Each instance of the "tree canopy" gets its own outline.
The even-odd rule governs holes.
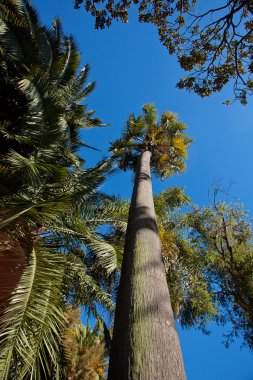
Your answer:
[[[249,220],[247,213],[241,204],[229,203],[217,200],[217,190],[214,199],[209,207],[196,208],[188,214],[188,225],[191,244],[206,282],[212,295],[213,302],[217,309],[217,313],[216,318],[217,322],[223,325],[228,322],[232,325],[231,329],[225,336],[225,342],[227,346],[237,337],[241,336],[245,345],[252,349],[253,347],[252,335],[253,329],[253,285],[252,281],[253,271],[253,263],[252,226]]]
[[[1,3],[0,22],[1,51],[0,56],[1,83],[3,106],[0,112],[0,193],[1,198],[0,215],[1,259],[1,295],[8,287],[7,298],[4,293],[4,305],[0,320],[0,368],[1,378],[49,378],[53,377],[64,379],[65,373],[61,364],[62,352],[62,340],[61,333],[66,323],[64,312],[68,300],[77,306],[85,305],[96,313],[96,305],[102,302],[107,309],[113,310],[113,303],[88,270],[87,257],[90,251],[107,253],[113,251],[113,247],[96,234],[98,226],[113,221],[103,195],[98,190],[110,167],[110,162],[103,162],[90,169],[83,169],[83,160],[79,155],[79,150],[84,144],[80,138],[80,129],[101,125],[100,120],[94,117],[94,111],[88,111],[83,102],[94,87],[93,83],[87,84],[88,65],[79,71],[80,53],[73,38],[64,34],[60,20],[55,19],[51,28],[42,25],[36,11],[28,1],[10,1]],[[22,266],[16,261],[18,253],[23,257]],[[9,276],[19,270],[19,276]]]
[[[208,96],[213,92],[219,91],[231,80],[233,84],[235,99],[239,99],[243,105],[247,103],[247,95],[252,95],[253,87],[252,75],[253,71],[252,55],[253,25],[252,17],[253,7],[251,0],[224,0],[216,6],[208,4],[204,1],[190,0],[165,1],[161,0],[156,1],[136,0],[132,2],[123,0],[118,1],[112,0],[93,2],[89,0],[75,0],[75,5],[78,9],[83,2],[86,10],[95,18],[95,28],[109,27],[114,19],[128,22],[128,15],[131,7],[135,5],[138,9],[138,15],[140,23],[152,23],[157,29],[161,42],[168,50],[170,54],[176,54],[181,67],[185,70],[190,72],[188,76],[184,77],[178,82],[177,87],[192,90],[203,97]]]
[[[136,117],[131,113],[125,125],[122,137],[111,144],[110,151],[121,169],[125,170],[129,168],[135,170],[138,158],[144,150],[149,150],[152,152],[151,161],[151,168],[156,175],[165,178],[171,176],[172,174],[184,171],[185,165],[185,160],[187,156],[187,148],[192,140],[183,132],[186,128],[186,125],[179,121],[176,114],[169,111],[162,114],[159,122],[156,108],[152,104],[147,104],[143,106],[143,114]]]

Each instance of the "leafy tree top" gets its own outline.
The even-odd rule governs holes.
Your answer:
[[[133,4],[138,6],[139,21],[143,23],[151,23],[156,26],[162,43],[168,50],[170,54],[176,54],[181,67],[191,73],[178,82],[178,87],[194,91],[202,97],[207,96],[216,91],[220,91],[230,79],[235,83],[233,89],[236,98],[240,100],[243,105],[247,103],[247,94],[252,95],[253,85],[252,75],[253,71],[252,55],[253,25],[252,17],[253,11],[253,5],[252,0],[223,0],[218,6],[210,6],[207,1],[187,0],[152,1],[142,0],[136,0],[129,2],[122,0],[109,0],[105,1],[99,0],[95,2],[88,0],[75,0],[76,9],[84,2],[86,11],[90,12],[95,18],[95,28],[109,27],[114,19],[128,22],[128,13]]]
[[[225,344],[228,346],[236,337],[241,336],[245,344],[251,349],[253,349],[253,341],[252,337],[253,327],[253,255],[252,226],[249,221],[248,216],[242,205],[233,203],[229,204],[217,199],[218,191],[215,190],[213,203],[208,207],[196,208],[188,214],[188,219],[189,237],[197,258],[199,267],[202,267],[202,272],[205,279],[213,296],[213,302],[217,305],[219,312],[217,316],[218,322],[222,324],[230,322],[230,330],[225,337]]]
[[[187,126],[178,120],[176,114],[169,112],[164,112],[158,121],[157,111],[152,103],[143,105],[143,113],[136,118],[134,114],[130,114],[121,138],[113,142],[110,149],[114,158],[118,163],[120,168],[124,170],[129,169],[135,169],[139,157],[145,151],[149,151],[152,153],[151,158],[151,168],[156,175],[163,178],[171,176],[172,174],[184,171],[185,167],[185,160],[187,156],[187,148],[192,140],[183,132]]]

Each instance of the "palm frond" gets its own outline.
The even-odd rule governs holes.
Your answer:
[[[92,308],[92,310],[96,309],[96,304],[103,304],[109,312],[114,310],[114,305],[111,300],[110,294],[105,293],[92,277],[89,274],[86,266],[81,258],[71,254],[66,255],[65,270],[65,279],[64,283],[67,289],[67,292],[70,296],[72,304],[73,302],[77,306],[85,305]]]
[[[87,243],[86,243],[89,249],[95,254],[96,258],[96,259],[99,264],[106,272],[108,276],[117,270],[119,266],[118,265],[117,254],[115,248],[110,244],[101,239],[102,240],[96,239],[95,239],[91,241]]]
[[[77,69],[78,69],[80,61],[80,54],[77,49],[75,41],[72,35],[68,37],[65,37],[64,42],[65,47],[64,62],[64,66],[62,71],[60,74],[58,81],[59,85],[61,83],[66,84],[75,74]]]
[[[146,127],[151,128],[155,125],[157,124],[157,115],[158,111],[154,108],[154,104],[146,104],[142,107],[143,111],[143,117]]]
[[[1,229],[7,226],[16,219],[20,217],[31,209],[31,207],[29,207],[24,209],[23,209],[17,213],[8,217],[8,215],[7,213],[7,218],[4,219],[4,220],[0,222],[0,229]],[[6,217],[6,213],[5,212],[5,217]]]
[[[20,282],[9,303],[9,306],[2,317],[0,322],[1,326],[0,361],[0,371],[1,375],[4,380],[9,378],[24,379],[30,373],[31,379],[35,379],[38,373],[44,373],[46,379],[51,368],[58,365],[59,357],[59,348],[60,330],[65,322],[63,314],[64,305],[60,296],[60,288],[63,272],[63,262],[61,257],[57,254],[49,254],[43,246],[36,245],[32,249],[29,263],[22,277]]]
[[[148,150],[152,153],[151,158],[151,168],[156,175],[165,178],[171,176],[172,174],[184,171],[185,167],[185,159],[187,156],[187,150],[192,140],[182,132],[187,127],[177,120],[177,116],[171,112],[166,112],[161,115],[160,122],[158,124],[157,111],[152,104],[145,104],[142,109],[142,114],[136,118],[132,113],[128,119],[122,137],[111,143],[110,151],[119,167],[124,170],[130,169],[135,170],[139,158],[144,150]]]
[[[13,62],[22,62],[24,59],[24,53],[21,46],[20,45],[17,34],[10,28],[8,27],[7,22],[6,24],[0,14],[0,33],[2,46],[4,49],[5,59],[9,60]]]

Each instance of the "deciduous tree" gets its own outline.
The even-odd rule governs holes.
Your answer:
[[[253,71],[253,57],[252,53],[253,31],[253,22],[252,18],[253,10],[252,0],[224,0],[215,6],[204,1],[190,0],[165,1],[161,0],[152,1],[142,0],[137,0],[133,2],[108,0],[104,1],[76,0],[75,4],[77,8],[84,2],[85,9],[95,17],[95,28],[109,27],[114,19],[127,22],[130,8],[135,4],[138,8],[138,14],[140,23],[151,23],[156,26],[162,43],[168,50],[170,54],[176,54],[181,67],[191,73],[177,83],[178,88],[184,88],[194,91],[202,97],[208,96],[213,92],[220,91],[228,82],[232,81],[235,98],[240,100],[242,104],[247,104],[247,95],[252,95],[253,85],[252,75]]]
[[[244,342],[249,348],[253,349],[253,285],[252,281],[253,271],[253,260],[252,227],[249,221],[247,213],[240,204],[230,203],[230,204],[217,200],[217,190],[216,194],[210,207],[197,208],[188,214],[188,226],[191,227],[190,234],[192,245],[203,273],[205,279],[213,296],[213,301],[217,308],[217,321],[222,324],[230,323],[232,327],[225,337],[225,342],[228,346],[235,337],[241,336]]]

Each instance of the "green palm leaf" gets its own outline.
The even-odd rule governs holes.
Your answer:
[[[100,303],[104,305],[108,311],[114,311],[114,305],[111,300],[110,294],[104,292],[101,288],[88,272],[87,268],[84,263],[82,259],[72,254],[66,256],[65,272],[65,276],[64,285],[68,287],[67,293],[71,295],[70,299],[73,304],[77,306],[84,305],[90,307],[93,311],[96,310],[96,304]]]
[[[63,305],[60,295],[60,288],[63,271],[63,262],[61,257],[56,254],[49,254],[43,246],[36,245],[32,249],[28,265],[15,292],[10,300],[8,308],[1,319],[0,368],[2,378],[7,380],[11,374],[12,378],[23,379],[30,372],[32,367],[34,373],[44,372],[46,377],[49,369],[53,365],[57,366],[59,353],[59,342],[60,330],[65,322],[63,315]]]
[[[132,113],[128,119],[122,137],[111,144],[110,150],[114,159],[122,170],[135,169],[138,159],[145,150],[149,150],[152,152],[151,161],[151,168],[156,175],[165,178],[171,176],[172,174],[184,171],[185,167],[185,159],[187,156],[187,149],[192,140],[183,132],[186,127],[184,124],[178,121],[176,114],[169,112],[164,112],[158,122],[157,111],[152,103],[143,105],[143,113],[136,118]]]

